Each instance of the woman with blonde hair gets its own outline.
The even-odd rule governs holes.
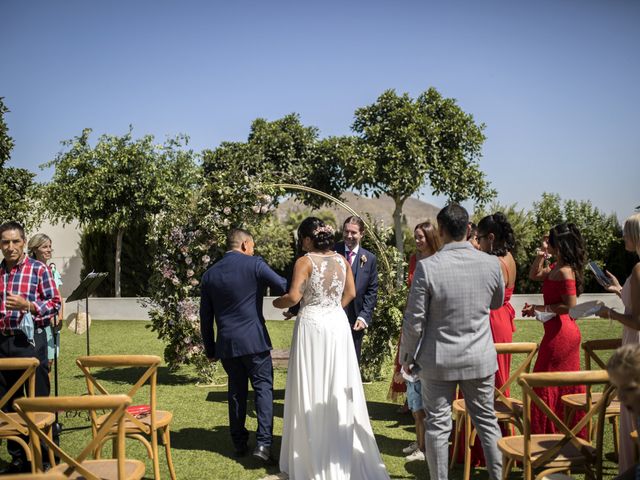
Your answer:
[[[47,263],[51,260],[53,251],[51,238],[47,235],[42,233],[37,233],[30,238],[27,247],[29,256],[34,259],[44,263],[50,269],[58,290],[62,283],[60,275]],[[55,325],[51,325],[45,328],[47,337],[49,368],[50,370],[54,357],[59,354],[59,330],[56,334],[56,337],[54,342],[53,332]],[[58,322],[63,316],[64,305],[62,301],[58,317]]]
[[[614,275],[606,271],[610,284],[604,289],[608,292],[614,293],[621,298],[625,309],[624,313],[618,312],[611,308],[604,306],[596,313],[599,317],[619,321],[623,326],[622,341],[623,345],[640,343],[640,263],[636,263],[622,287]],[[633,457],[634,447],[629,434],[636,428],[633,416],[627,409],[621,409],[620,430],[619,467],[619,473],[623,473],[633,465]],[[640,257],[640,213],[636,213],[626,219],[623,229],[623,237],[626,251],[635,252]]]

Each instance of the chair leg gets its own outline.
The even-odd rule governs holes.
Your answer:
[[[532,474],[533,474],[531,461],[525,458],[523,462],[523,476],[524,480],[533,480]]]
[[[54,453],[52,448],[49,448],[48,451],[49,460],[51,467],[55,466],[55,453]],[[47,435],[52,442],[53,444],[53,425],[51,425],[47,431]]]
[[[456,462],[458,448],[459,446],[459,440],[463,423],[464,414],[457,416],[455,421],[456,427],[455,425],[454,440],[449,469],[451,470]]]
[[[619,443],[620,439],[619,438],[618,417],[616,416],[612,416],[611,418],[611,422],[613,430],[613,434],[614,452],[616,456],[616,458],[619,458]]]
[[[170,430],[168,425],[163,429],[162,436],[163,443],[166,451],[167,462],[169,469],[169,473],[172,480],[176,480],[176,476],[171,454],[170,443]]]
[[[157,430],[151,430],[151,435],[152,457],[154,476],[155,480],[160,480],[159,456],[158,451],[158,434]]]
[[[513,462],[512,459],[503,454],[503,465],[502,476],[502,480],[507,480],[513,466]]]
[[[472,426],[470,414],[466,413],[464,417],[465,421],[465,440],[464,463],[464,469],[463,480],[469,480],[470,476],[471,456],[471,443],[473,438],[472,431]]]

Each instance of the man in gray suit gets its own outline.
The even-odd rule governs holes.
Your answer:
[[[426,455],[431,479],[448,479],[448,441],[452,426],[451,407],[458,384],[463,392],[467,409],[475,426],[485,454],[488,472],[492,480],[501,479],[502,459],[497,444],[501,434],[494,412],[494,378],[497,367],[497,357],[490,328],[489,311],[502,305],[504,293],[503,279],[498,259],[477,250],[467,241],[468,215],[464,207],[452,203],[439,212],[437,219],[440,234],[445,244],[439,252],[419,262],[416,268],[403,323],[400,357],[406,371],[420,368],[418,375],[422,382],[422,394],[426,412]]]

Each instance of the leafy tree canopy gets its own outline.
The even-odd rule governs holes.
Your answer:
[[[340,196],[346,187],[339,157],[345,157],[352,147],[353,141],[348,138],[331,137],[319,140],[317,127],[302,125],[298,114],[293,113],[272,122],[259,118],[252,123],[247,142],[223,142],[216,150],[203,151],[203,165],[206,178],[210,178],[212,173],[227,170],[251,177],[261,178],[263,182],[293,182],[313,187],[335,196]],[[300,195],[307,204],[319,206],[323,200],[316,197]]]
[[[395,199],[405,200],[415,193],[428,181],[434,194],[444,194],[452,201],[460,201],[471,198],[482,204],[495,195],[479,168],[478,162],[485,137],[483,124],[477,125],[471,115],[464,112],[453,99],[445,98],[434,88],[430,88],[414,100],[407,94],[399,95],[393,90],[386,90],[374,104],[357,109],[352,127],[358,136],[358,155],[345,165],[347,178],[358,188],[363,188],[377,195],[384,193]]]
[[[24,225],[28,230],[38,223],[38,208],[36,200],[37,186],[33,181],[35,174],[25,169],[21,168],[6,166],[11,156],[11,151],[14,146],[14,142],[10,135],[4,116],[9,110],[4,103],[4,97],[0,97],[0,224],[9,221],[17,221]]]
[[[152,222],[156,215],[169,211],[172,205],[184,203],[190,199],[191,191],[202,181],[192,150],[184,150],[189,138],[181,135],[169,139],[162,145],[154,144],[154,136],[147,135],[139,139],[133,139],[131,126],[129,131],[123,136],[101,135],[94,147],[89,141],[92,130],[87,128],[78,136],[63,142],[64,150],[52,161],[42,166],[55,168],[53,179],[43,187],[43,202],[52,220],[67,223],[75,219],[89,232],[94,231],[116,235],[115,274],[115,295],[120,296],[120,256],[123,236],[126,229],[143,221]]]

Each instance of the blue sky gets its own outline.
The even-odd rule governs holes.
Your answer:
[[[60,148],[60,141],[77,135],[87,126],[95,133],[124,134],[132,123],[135,135],[154,134],[158,141],[177,133],[189,134],[193,149],[214,148],[223,140],[245,140],[252,120],[260,116],[272,120],[297,111],[305,124],[319,127],[322,136],[349,134],[355,108],[372,103],[388,87],[416,96],[432,85],[487,126],[481,167],[498,193],[498,201],[527,208],[545,191],[558,193],[565,199],[591,200],[599,209],[625,219],[640,202],[640,141],[638,111],[640,104],[640,1],[541,0],[536,2],[420,1],[287,2],[273,1],[110,1],[106,2],[5,0],[0,3],[0,94],[11,111],[6,117],[15,144],[11,164],[37,171],[39,180],[47,180],[52,172],[39,170],[38,165],[53,159]],[[431,196],[427,185],[421,198],[442,205],[442,200]]]

